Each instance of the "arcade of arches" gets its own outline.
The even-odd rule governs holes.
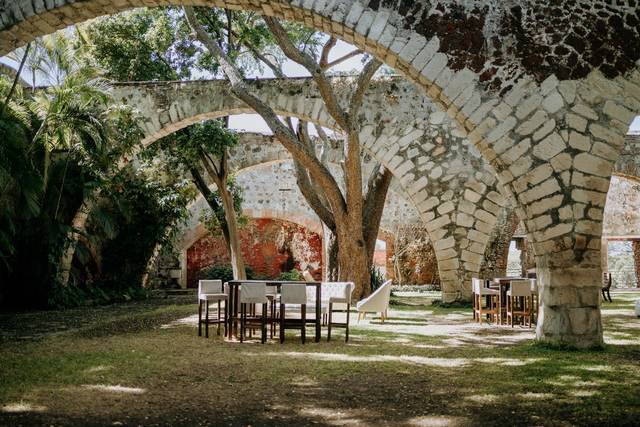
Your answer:
[[[415,116],[389,133],[378,134],[374,124],[385,118],[372,116],[362,138],[374,154],[388,165],[416,207],[436,250],[444,300],[469,297],[468,277],[480,271],[487,244],[501,208],[510,204],[523,223],[535,257],[541,294],[538,339],[589,346],[603,343],[599,303],[604,206],[614,165],[625,149],[625,136],[634,117],[640,112],[640,11],[635,0],[583,2],[512,1],[480,0],[476,2],[380,0],[275,0],[271,1],[229,0],[125,0],[114,2],[95,0],[76,1],[3,0],[0,17],[0,54],[5,54],[41,35],[96,16],[140,6],[187,4],[245,9],[303,23],[350,42],[384,61],[411,81],[425,100],[405,113]],[[165,134],[213,112],[197,112],[200,102],[182,103],[171,101],[150,118],[148,129]],[[459,146],[477,155],[472,172],[443,192],[436,192],[449,169],[438,167],[437,154],[446,157]],[[292,103],[283,98],[279,113],[295,113],[331,128],[326,112],[303,100]],[[218,113],[239,105],[228,97],[218,97]],[[140,101],[151,103],[154,99],[148,94]],[[374,111],[369,103],[365,103],[364,111]],[[445,137],[434,134],[444,128]]]

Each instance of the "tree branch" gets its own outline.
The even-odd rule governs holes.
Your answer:
[[[19,67],[13,80],[12,85],[0,109],[0,116],[4,111],[6,106],[9,102],[17,85],[20,78],[21,73],[27,58],[30,49],[31,43],[28,43],[25,48],[25,50],[21,61]]]
[[[357,81],[356,89],[351,98],[349,113],[349,117],[351,125],[354,126],[358,112],[361,107],[365,93],[375,73],[382,64],[381,62],[374,58],[373,57],[365,66]]]
[[[335,36],[331,36],[327,42],[324,46],[321,54],[321,58],[319,64],[322,69],[324,69],[328,68],[328,59],[330,52],[337,43],[337,39]]]
[[[346,204],[339,187],[332,174],[300,145],[297,138],[291,130],[281,122],[275,112],[261,100],[251,93],[246,83],[238,71],[218,45],[202,27],[197,20],[193,7],[185,6],[184,10],[188,22],[198,38],[219,61],[222,69],[229,80],[233,94],[244,102],[263,118],[276,137],[291,154],[295,158],[299,160],[302,165],[310,171],[319,182],[325,190],[333,208],[334,214],[346,214]]]
[[[327,64],[323,69],[328,70],[337,65],[351,58],[355,57],[364,53],[361,49],[356,49],[351,52],[341,57],[334,60]]]
[[[387,195],[393,175],[387,168],[378,165],[374,169],[369,179],[367,187],[368,191],[364,202],[363,223],[363,232],[368,254],[371,258],[375,249],[375,245]]]
[[[299,51],[292,43],[286,31],[276,18],[265,16],[264,19],[282,50],[288,58],[304,67],[311,75],[318,86],[319,91],[330,114],[340,127],[346,131],[348,124],[346,113],[341,107],[334,92],[330,82],[322,69],[311,56]]]

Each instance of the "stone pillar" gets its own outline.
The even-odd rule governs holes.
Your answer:
[[[639,289],[640,287],[640,241],[638,240],[633,240],[632,243],[634,262],[635,271],[636,279],[636,285]]]
[[[546,342],[567,344],[581,348],[595,347],[603,344],[600,308],[600,295],[602,271],[598,261],[584,260],[580,263],[573,260],[563,261],[558,253],[542,255],[536,258],[538,283],[540,299],[539,317],[536,330],[538,339]]]

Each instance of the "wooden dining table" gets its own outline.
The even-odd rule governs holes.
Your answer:
[[[232,338],[234,335],[237,336],[238,327],[237,320],[238,310],[239,306],[238,301],[239,289],[241,285],[249,286],[252,284],[264,283],[268,286],[276,286],[278,294],[283,286],[294,284],[304,284],[308,287],[315,287],[315,322],[315,342],[319,342],[321,337],[321,318],[322,311],[321,288],[321,282],[293,281],[263,280],[233,280],[225,283],[229,286],[229,291],[228,308],[225,313],[226,317],[228,338]]]
[[[525,277],[509,276],[506,277],[498,277],[491,280],[492,284],[498,286],[499,290],[498,307],[500,311],[499,324],[503,324],[503,319],[506,320],[506,304],[507,292],[510,286],[511,281],[518,280],[530,280]]]

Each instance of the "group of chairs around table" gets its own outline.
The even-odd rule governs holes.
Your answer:
[[[508,281],[508,289],[490,280],[472,278],[473,321],[482,322],[484,317],[497,324],[502,324],[504,320],[513,327],[517,320],[521,320],[523,324],[530,327],[536,321],[539,303],[537,280],[533,278],[519,278]]]
[[[316,289],[306,283],[286,283],[281,286],[268,284],[264,282],[248,281],[240,285],[237,298],[237,309],[229,310],[230,287],[219,280],[200,280],[198,287],[198,335],[201,336],[204,328],[205,336],[209,337],[209,325],[216,325],[218,336],[223,328],[225,336],[231,337],[233,332],[229,328],[235,321],[240,324],[239,339],[242,343],[247,335],[251,338],[253,330],[259,330],[262,343],[266,342],[268,332],[272,339],[279,329],[279,341],[284,343],[286,329],[300,329],[302,343],[306,342],[306,326],[316,321],[307,318],[308,311],[313,311],[316,306]],[[352,304],[352,293],[355,287],[353,282],[321,282],[321,303],[322,325],[327,326],[327,340],[331,339],[332,328],[339,327],[345,329],[345,341],[349,340],[349,315]],[[387,314],[392,281],[388,281],[367,298],[357,303],[356,310],[361,314],[369,312],[379,312],[383,321]],[[345,313],[345,322],[336,322],[335,313]],[[213,317],[209,313],[211,304],[217,305],[217,311]],[[311,278],[306,277],[309,283]]]

